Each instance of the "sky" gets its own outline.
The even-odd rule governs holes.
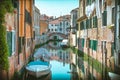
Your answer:
[[[71,10],[75,9],[75,8],[79,7],[79,0],[35,0],[35,6],[39,9],[41,14],[45,14],[49,16],[53,16],[56,17],[54,16],[58,17],[63,15],[70,14]]]

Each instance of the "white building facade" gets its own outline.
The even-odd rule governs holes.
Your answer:
[[[40,42],[40,13],[39,9],[35,6],[34,7],[34,31],[35,41],[35,45],[39,44]]]

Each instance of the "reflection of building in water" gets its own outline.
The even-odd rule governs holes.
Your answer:
[[[51,49],[49,51],[51,55],[51,59],[60,60],[58,61],[63,61],[64,63],[68,62],[66,63],[70,62],[70,56],[69,51],[65,50],[67,51],[63,50],[59,50]]]
[[[49,42],[48,46],[50,47],[48,48],[59,49],[60,49],[60,42],[54,41],[56,42]]]

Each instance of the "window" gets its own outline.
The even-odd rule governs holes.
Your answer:
[[[54,30],[57,31],[57,29]]]
[[[112,8],[112,24],[116,23],[115,22],[115,8],[116,7]]]
[[[86,29],[90,28],[89,27],[89,20],[87,18],[86,23]]]
[[[53,26],[53,24],[50,25]]]
[[[42,33],[43,36],[45,33]]]
[[[77,34],[75,34],[76,43],[75,46],[77,46],[78,40],[77,42],[78,38],[77,40]]]
[[[16,46],[15,48],[16,44],[16,37],[15,32],[12,32],[12,53],[15,52]]]
[[[83,30],[84,28],[84,24],[83,20],[80,24],[80,30]]]
[[[82,47],[84,47],[84,41],[85,43],[84,38],[81,39]]]
[[[62,31],[62,28],[60,28],[60,31]]]
[[[86,0],[86,5],[90,5],[91,4],[91,0]]]
[[[48,29],[48,33],[50,30],[51,29]]]
[[[33,38],[35,41],[35,31],[33,31]]]
[[[102,25],[105,26],[107,25],[107,11],[104,11],[102,14]]]
[[[25,9],[25,21],[29,24],[33,23],[32,22],[31,16],[29,12]]]
[[[111,46],[111,56],[114,56],[114,43],[112,43]]]
[[[93,50],[97,51],[97,47],[98,41],[97,40],[93,40]]]
[[[92,48],[92,40],[89,40],[89,48]]]
[[[68,22],[66,22],[67,27],[68,26]]]
[[[53,29],[50,30],[53,31]]]
[[[54,36],[55,41],[57,38],[57,36]]]
[[[12,1],[14,8],[15,8],[19,7],[16,5],[18,5],[18,1],[16,1],[12,0]]]
[[[18,53],[21,53],[22,49],[21,51],[22,47],[22,38],[20,36],[18,40],[18,46],[19,44],[18,49]]]
[[[90,18],[89,21],[89,28],[92,28],[92,18]]]
[[[16,43],[15,39],[16,41],[15,32],[13,32],[7,31],[7,40],[8,46],[9,56],[13,55],[11,54],[15,52],[16,44]]]
[[[118,5],[120,5],[120,0],[118,0]]]
[[[76,30],[80,29],[78,28],[78,24],[76,24]]]
[[[97,46],[98,42],[97,40],[89,40],[89,48],[91,48],[91,49],[96,51],[97,50]]]
[[[12,54],[12,32],[9,32],[8,30],[7,35],[7,40],[8,46],[9,56],[13,55]]]
[[[62,26],[62,22],[60,22],[60,26]]]
[[[93,18],[93,28],[97,28],[97,16],[96,16],[94,17]]]

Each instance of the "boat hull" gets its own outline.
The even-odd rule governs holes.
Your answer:
[[[28,74],[32,75],[33,76],[38,78],[41,77],[50,73],[50,68],[46,69],[48,70],[38,71],[38,72],[27,70]]]
[[[46,75],[51,72],[50,67],[51,69],[51,65],[47,62],[45,62],[38,60],[37,61],[33,61],[29,63],[26,67],[26,69],[27,73],[33,76],[38,78],[39,77]]]

